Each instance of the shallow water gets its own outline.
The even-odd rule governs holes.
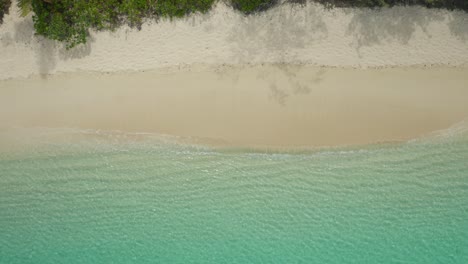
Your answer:
[[[23,141],[13,151],[0,151],[0,263],[319,263],[468,263],[468,137],[465,129],[453,129],[428,137],[399,144],[374,145],[361,147],[292,151],[261,151],[245,149],[218,149],[177,143],[170,138],[133,134],[44,129],[41,133],[2,132],[3,141]]]

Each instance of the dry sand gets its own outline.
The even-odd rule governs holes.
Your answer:
[[[39,74],[53,74],[59,72],[95,71],[100,72],[135,71],[189,65],[210,64],[208,65],[278,63],[341,67],[364,67],[399,66],[440,64],[445,65],[468,65],[468,14],[462,12],[410,7],[385,8],[380,10],[360,9],[338,9],[326,10],[320,5],[310,3],[304,7],[285,4],[258,15],[245,17],[221,3],[206,15],[196,14],[180,20],[145,23],[141,31],[124,27],[112,32],[93,32],[89,44],[67,52],[62,44],[35,36],[31,18],[20,18],[15,4],[0,27],[0,79],[24,77]]]
[[[134,73],[106,74],[65,74],[47,78],[36,77],[23,80],[0,81],[0,129],[9,129],[13,127],[55,127],[114,130],[133,132],[151,132],[186,137],[199,143],[221,145],[294,147],[343,145],[405,140],[417,137],[433,131],[446,128],[468,117],[468,68],[431,68],[343,69],[306,66],[266,65],[262,66],[214,67],[193,67],[182,70],[162,70]]]

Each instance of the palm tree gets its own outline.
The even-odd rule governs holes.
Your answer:
[[[21,16],[23,16],[23,17],[29,14],[32,10],[32,2],[35,0],[18,0],[18,7],[20,8],[21,12]],[[50,3],[49,4],[53,2],[53,0],[41,0],[48,3]]]
[[[18,7],[19,7],[21,12],[21,16],[26,16],[31,12],[32,8],[32,1],[34,0],[18,0]]]

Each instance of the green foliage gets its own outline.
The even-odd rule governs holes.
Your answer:
[[[31,9],[34,13],[33,18],[36,33],[50,39],[61,41],[66,43],[67,48],[71,48],[82,43],[86,43],[90,29],[99,30],[111,30],[125,23],[135,27],[140,28],[145,19],[176,18],[197,12],[207,12],[214,5],[215,1],[226,1],[234,8],[245,14],[253,14],[267,9],[277,4],[280,0],[46,0],[18,0],[18,5],[25,16]],[[325,4],[330,7],[335,6],[362,7],[379,7],[399,5],[421,5],[429,7],[468,10],[468,0],[313,0]],[[10,0],[0,0],[0,21],[10,5]],[[287,2],[305,4],[306,0],[289,0]]]
[[[246,14],[249,14],[260,11],[265,10],[271,7],[279,1],[276,0],[230,0],[232,6],[236,9],[237,9]]]
[[[118,10],[120,15],[126,17],[128,23],[132,26],[136,26],[140,27],[142,23],[142,19],[146,17],[150,17],[154,15],[155,5],[155,1],[141,0],[122,0]]]
[[[17,4],[21,11],[21,16],[25,17],[26,16],[31,12],[32,8],[32,0],[18,0]]]
[[[354,4],[355,6],[366,7],[381,7],[388,6],[388,3],[384,0],[356,0]]]
[[[81,43],[86,43],[89,33],[89,29],[104,30],[111,30],[124,23],[140,28],[144,18],[175,17],[181,17],[188,14],[196,12],[206,12],[211,8],[215,0],[56,0],[49,3],[42,0],[31,0],[34,13],[33,19],[35,28],[37,33],[51,39],[65,42],[69,49]]]
[[[48,38],[65,42],[68,49],[82,43],[86,43],[89,29],[93,28],[98,30],[111,29],[118,24],[118,18],[119,14],[115,7],[118,6],[119,0],[108,0],[104,1],[98,0],[65,0],[55,1],[48,3],[41,0],[33,0],[32,5],[34,12],[33,20],[37,35],[42,35]]]
[[[468,0],[421,0],[421,5],[425,5],[426,7],[437,8],[459,9],[461,9],[467,11],[468,11]]]
[[[176,17],[182,17],[188,14],[198,12],[205,13],[212,7],[215,0],[121,0],[119,7],[119,15],[126,19],[124,20],[132,26],[141,26],[143,18],[150,18],[157,19],[163,17],[173,18]]]
[[[0,0],[0,25],[3,21],[3,18],[5,14],[9,14],[8,13],[11,2],[10,0]]]
[[[188,14],[198,12],[204,13],[208,11],[212,7],[215,0],[159,0],[155,6],[156,10],[156,14],[161,17],[171,17],[169,18],[177,17],[181,17]]]

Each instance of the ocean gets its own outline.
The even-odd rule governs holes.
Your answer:
[[[289,150],[209,147],[180,142],[174,137],[118,132],[64,129],[39,129],[33,133],[22,130],[1,132],[0,169],[0,263],[317,263],[468,263],[468,132],[464,125],[406,142],[387,143],[358,146]]]

